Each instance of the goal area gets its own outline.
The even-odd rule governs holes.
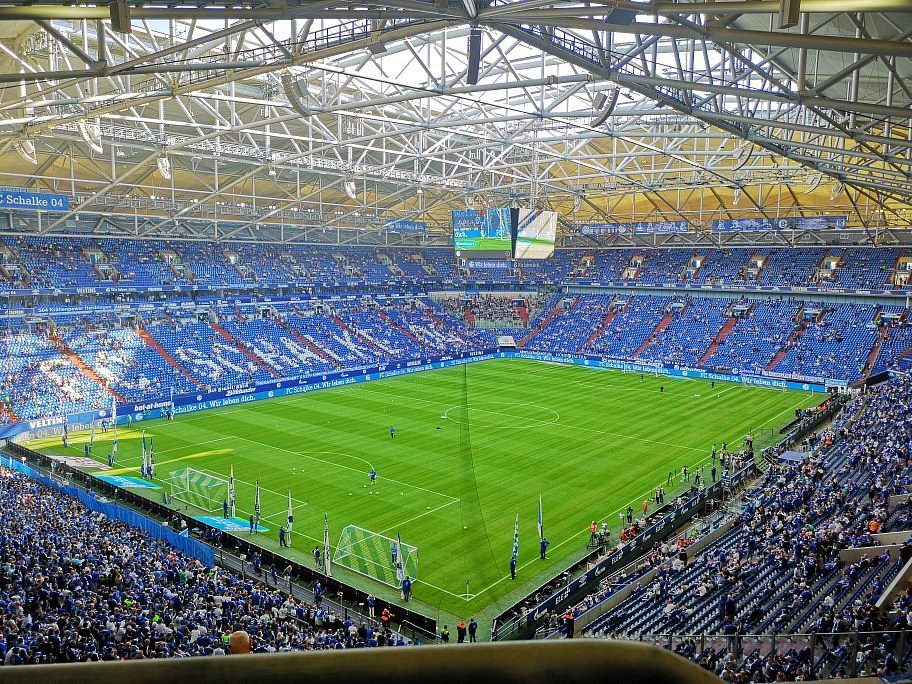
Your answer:
[[[165,482],[168,489],[170,498],[187,503],[207,512],[218,512],[222,510],[223,502],[227,500],[228,494],[228,480],[215,475],[190,468],[186,468],[172,472]]]
[[[396,588],[401,587],[401,579],[408,575],[414,582],[418,577],[418,549],[414,546],[369,530],[348,524],[343,530],[338,544],[332,558],[333,563]],[[397,549],[396,562],[393,562],[393,549]]]

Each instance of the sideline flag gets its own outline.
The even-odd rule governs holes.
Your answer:
[[[538,508],[537,529],[540,539],[544,539],[543,530],[542,500],[540,495]]]
[[[90,450],[94,445],[95,436],[96,432],[96,427],[94,419],[91,425],[91,429],[89,441]]]
[[[230,468],[230,474],[228,488],[228,501],[230,508],[230,513],[232,518],[236,517],[236,510],[235,487],[233,468],[233,463]]]
[[[519,547],[519,532],[518,513],[516,516],[514,531],[512,558],[515,559],[518,557]]]
[[[147,474],[148,468],[148,464],[147,449],[145,433],[143,429],[142,434],[142,440],[141,444],[142,454],[142,472],[144,478]]]
[[[68,447],[68,435],[69,433],[68,428],[68,424],[65,417],[65,421],[63,425],[63,432],[62,439],[63,447],[66,448]]]
[[[289,489],[288,496],[287,519],[287,532],[286,539],[289,546],[291,542],[291,534],[293,526],[293,512],[291,491]]]
[[[259,522],[261,514],[260,491],[259,484],[257,478],[255,486],[255,502],[254,506],[255,518],[257,525]]]
[[[150,478],[154,477],[155,464],[154,459],[154,446],[152,437],[150,437],[149,444],[149,474]]]
[[[329,531],[328,522],[328,514],[324,513],[324,518],[324,563],[323,565],[325,573],[328,577],[332,576],[331,570],[330,551]]]
[[[405,577],[405,574],[403,564],[403,549],[401,540],[401,536],[397,532],[397,545],[398,551],[397,555],[396,576],[400,586]]]

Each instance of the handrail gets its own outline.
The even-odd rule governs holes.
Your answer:
[[[204,537],[197,540],[213,549],[217,564],[229,570],[238,571],[245,577],[254,576],[256,580],[285,591],[289,591],[287,583],[271,583],[265,568],[270,564],[291,565],[296,576],[306,581],[319,579],[326,589],[323,599],[324,606],[345,617],[351,612],[363,621],[371,623],[376,621],[340,601],[333,601],[330,596],[343,594],[360,602],[367,593],[333,578],[328,578],[303,564],[270,551],[262,547],[252,545],[250,540],[222,532],[222,538],[228,542],[234,541],[251,547],[262,554],[263,562],[263,575],[254,575],[250,571],[252,564],[220,546],[207,543]],[[210,530],[214,529],[189,516],[127,490],[109,484],[90,475],[14,442],[7,441],[4,449],[27,462],[30,467],[51,477],[66,477],[70,483],[88,491],[94,489],[146,515],[162,519],[184,521],[189,527]],[[436,621],[379,598],[376,603],[378,613],[385,607],[389,607],[404,620],[412,616],[411,625],[426,618],[428,625],[436,626]],[[290,592],[292,596],[314,602],[313,592],[304,585],[292,581]]]
[[[304,653],[233,655],[229,657],[210,657],[87,663],[56,665],[5,667],[3,674],[4,684],[32,684],[39,678],[64,684],[90,684],[127,681],[131,684],[199,684],[203,682],[243,682],[247,684],[299,684],[303,682],[370,682],[374,684],[456,684],[494,681],[509,684],[533,684],[551,682],[566,684],[588,684],[605,681],[627,684],[710,684],[720,682],[714,675],[686,659],[660,648],[632,642],[581,639],[559,642],[522,642],[442,646],[433,648],[382,648]]]
[[[704,504],[723,492],[723,482],[719,480],[686,500],[680,508],[653,521],[650,526],[636,537],[605,557],[595,566],[596,570],[588,570],[570,584],[558,589],[543,601],[538,603],[534,608],[512,617],[499,625],[495,624],[492,634],[494,640],[507,638],[521,628],[523,622],[529,623],[529,614],[537,615],[545,612],[544,606],[554,607],[565,602],[571,595],[584,590],[605,571],[597,572],[600,565],[605,564],[609,567],[629,553],[637,553],[636,558],[641,559],[647,543],[652,541],[671,524],[679,527],[695,517],[700,505]],[[751,461],[730,477],[731,483],[735,487],[748,478],[749,474],[757,471],[755,464]],[[529,598],[528,596],[515,604],[514,609]],[[614,554],[618,556],[614,561],[610,560]],[[593,578],[587,577],[591,573]]]

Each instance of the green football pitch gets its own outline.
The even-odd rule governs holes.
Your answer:
[[[140,426],[155,443],[156,479],[166,479],[171,472],[191,468],[226,477],[234,466],[238,517],[246,518],[254,508],[254,481],[260,483],[262,524],[270,531],[250,538],[256,543],[278,551],[277,529],[285,519],[289,489],[295,506],[291,556],[311,564],[310,550],[323,539],[324,513],[328,516],[333,546],[346,525],[356,525],[418,548],[418,577],[414,589],[414,609],[434,617],[492,615],[584,555],[590,520],[606,521],[616,530],[620,513],[629,504],[636,510],[669,475],[687,465],[691,470],[709,460],[712,444],[740,446],[748,430],[768,443],[799,407],[815,405],[822,397],[807,393],[747,387],[738,384],[657,377],[506,358],[180,416],[173,422],[154,420],[119,428],[119,457],[110,475],[138,476],[140,461]],[[336,577],[382,596],[398,600],[398,591],[338,566]],[[539,496],[542,500],[544,533],[551,543],[547,560],[540,560],[536,527]],[[509,567],[516,516],[519,520],[518,578],[510,580]],[[111,431],[96,436],[93,454],[102,461],[110,449]],[[53,453],[64,453],[59,438],[36,441],[29,446]],[[67,455],[82,455],[86,434],[72,435]],[[377,470],[376,485],[368,485],[371,466]]]

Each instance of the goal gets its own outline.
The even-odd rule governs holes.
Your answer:
[[[408,575],[413,582],[418,576],[418,551],[417,547],[350,524],[343,529],[340,539],[332,558],[333,563],[379,581],[396,589],[401,586],[401,579]],[[392,560],[392,551],[394,547],[398,549],[396,564]]]
[[[181,501],[190,504],[207,512],[217,512],[222,510],[223,502],[227,500],[228,494],[228,480],[215,475],[190,468],[173,471],[165,482],[172,499]]]

